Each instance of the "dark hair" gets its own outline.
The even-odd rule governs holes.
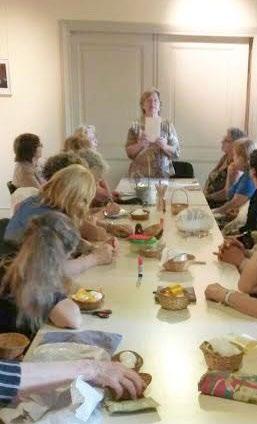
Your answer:
[[[233,141],[238,140],[238,139],[246,137],[246,133],[240,129],[236,127],[230,127],[232,128],[228,128],[228,130],[230,133],[231,137]]]
[[[29,133],[25,133],[20,135],[14,140],[14,145],[13,145],[15,156],[15,161],[18,162],[22,162],[26,161],[31,162],[35,156],[37,148],[40,146],[40,140],[38,136],[34,134]]]
[[[73,152],[64,152],[50,157],[46,162],[43,169],[43,176],[47,181],[58,171],[71,165],[76,164],[86,166],[86,164],[83,160],[83,159]]]
[[[255,149],[250,155],[250,168],[254,169],[256,172],[257,174],[257,149]]]

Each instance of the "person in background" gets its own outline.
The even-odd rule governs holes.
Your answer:
[[[48,213],[50,211],[60,211],[67,215],[72,221],[75,226],[79,229],[87,219],[90,205],[95,195],[96,186],[94,178],[90,171],[81,165],[75,164],[62,169],[55,173],[49,181],[42,186],[37,196],[33,196],[27,199],[22,202],[14,215],[10,220],[7,226],[4,237],[5,241],[16,245],[22,243],[25,231],[31,218]],[[118,243],[116,239],[112,238],[97,248],[87,256],[82,255],[74,259],[67,260],[65,270],[67,276],[72,276],[85,271],[92,266],[111,263],[118,253]]]
[[[67,385],[79,376],[90,384],[103,388],[107,387],[114,390],[118,400],[122,395],[124,390],[128,391],[132,399],[140,397],[145,388],[145,384],[137,372],[128,368],[117,362],[107,361],[102,361],[83,359],[84,360],[47,362],[40,363],[34,362],[0,361],[0,404],[4,405],[9,403],[19,395],[26,395],[40,390],[40,392],[48,392],[59,386]]]
[[[97,150],[98,145],[98,141],[96,136],[95,127],[92,125],[80,125],[74,132],[71,136],[66,139],[64,143],[64,151],[69,151],[71,150],[75,152],[81,149],[86,149],[88,148],[93,150]]]
[[[156,118],[160,116],[160,110],[161,104],[160,97],[160,93],[158,89],[154,89],[143,92],[140,100],[141,116],[140,121],[135,121],[129,129],[126,144],[126,151],[128,158],[132,160],[129,169],[129,177],[153,177],[157,178],[166,177],[168,178],[174,174],[174,168],[171,161],[178,158],[180,153],[178,138],[173,124],[167,120],[161,121],[160,138],[152,142],[148,139],[145,130],[145,120],[147,117]]]
[[[215,167],[209,174],[207,180],[205,184],[204,191],[205,196],[211,208],[216,208],[220,206],[226,202],[226,184],[228,167],[233,161],[233,146],[235,141],[246,136],[246,134],[238,128],[232,127],[227,130],[226,134],[221,142],[221,147],[224,154]],[[230,175],[232,184],[238,176],[238,171],[232,174],[234,175]]]
[[[37,166],[38,166],[38,161],[42,154],[42,145],[38,136],[34,134],[29,133],[25,133],[20,135],[15,139],[14,144],[15,162],[16,162],[13,175],[12,181],[13,185],[17,188],[22,187],[31,187],[40,188],[44,181]]]
[[[253,195],[256,189],[253,181],[251,177],[249,172],[250,164],[250,156],[256,146],[254,142],[246,138],[241,139],[237,140],[233,143],[233,162],[229,165],[228,169],[227,178],[228,185],[227,194],[227,202],[223,205],[218,208],[212,210],[214,214],[221,214],[225,215],[231,211],[239,208],[247,202]],[[241,171],[241,176],[232,184],[229,182],[234,181],[234,174]]]

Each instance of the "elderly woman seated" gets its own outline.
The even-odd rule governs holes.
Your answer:
[[[246,135],[243,131],[238,128],[231,127],[227,131],[227,133],[224,137],[221,142],[221,147],[224,154],[214,169],[209,173],[204,189],[204,193],[209,204],[211,208],[215,208],[222,205],[226,202],[226,183],[228,167],[233,161],[233,149],[234,141],[238,140]],[[235,180],[237,176],[237,172],[235,172],[233,176],[234,180]],[[232,175],[230,175],[231,182],[232,184]]]
[[[31,187],[40,188],[40,187],[44,181],[42,177],[38,168],[38,161],[42,154],[42,145],[38,136],[34,134],[27,133],[19,135],[15,140],[14,145],[15,161],[16,163],[12,180],[12,182],[16,188],[25,187]]]
[[[244,205],[253,195],[256,189],[253,181],[249,173],[250,163],[250,156],[253,151],[256,147],[254,142],[246,138],[238,140],[234,142],[233,149],[233,162],[229,165],[228,169],[227,180],[227,202],[223,205],[218,208],[213,209],[213,214],[217,216],[217,214],[226,215],[230,213],[230,211],[237,209]],[[241,175],[234,182],[234,175],[240,172]]]

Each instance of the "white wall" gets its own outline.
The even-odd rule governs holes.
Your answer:
[[[59,33],[58,20],[65,19],[121,21],[163,24],[169,24],[178,27],[181,31],[209,33],[218,32],[234,34],[243,27],[257,27],[257,0],[71,0],[0,0],[0,57],[9,59],[13,95],[9,97],[0,97],[0,137],[2,152],[0,159],[0,208],[5,208],[9,206],[9,195],[6,188],[6,182],[12,177],[13,161],[12,143],[15,136],[22,132],[29,131],[39,134],[44,145],[45,157],[58,151],[63,137],[63,122]],[[252,113],[252,120],[257,115]]]

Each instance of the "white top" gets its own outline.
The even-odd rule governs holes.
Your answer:
[[[106,298],[104,308],[111,308],[114,314],[108,319],[104,320],[87,315],[83,316],[83,329],[90,329],[117,332],[123,335],[123,340],[118,350],[130,349],[139,353],[145,359],[142,371],[150,373],[153,377],[152,382],[146,392],[160,404],[158,412],[111,417],[104,413],[104,423],[131,424],[149,423],[182,424],[237,424],[241,422],[252,424],[256,421],[257,406],[200,395],[197,386],[201,377],[206,370],[206,365],[199,347],[202,341],[232,333],[239,334],[249,334],[257,339],[257,327],[255,319],[240,314],[228,307],[205,300],[204,291],[209,283],[220,282],[230,289],[236,289],[238,278],[238,273],[235,267],[222,263],[218,263],[217,258],[212,253],[222,241],[222,236],[216,224],[209,236],[202,238],[191,237],[187,238],[182,237],[175,228],[175,217],[171,215],[168,202],[167,211],[164,217],[164,238],[168,247],[195,255],[197,261],[207,261],[206,265],[192,265],[186,273],[159,273],[159,262],[155,259],[145,258],[143,279],[140,288],[136,287],[137,273],[137,254],[130,253],[129,244],[126,240],[120,241],[120,254],[115,263],[107,266],[100,266],[89,270],[78,279],[80,286],[95,288],[102,285]],[[171,282],[178,282],[185,286],[194,286],[198,303],[189,305],[188,310],[177,312],[163,310],[154,301],[153,291],[160,285],[165,285]],[[244,356],[243,371],[257,372],[256,356],[249,354]],[[190,204],[201,203],[203,208],[210,212],[201,191],[189,191]],[[161,215],[152,206],[149,221],[142,222],[143,226],[159,221]],[[128,181],[123,179],[117,188],[128,192]],[[184,184],[188,184],[188,180],[171,181],[173,188]],[[46,331],[56,331],[56,327],[44,326]],[[32,346],[36,344],[40,336],[40,332]],[[129,218],[120,220],[127,223]]]

